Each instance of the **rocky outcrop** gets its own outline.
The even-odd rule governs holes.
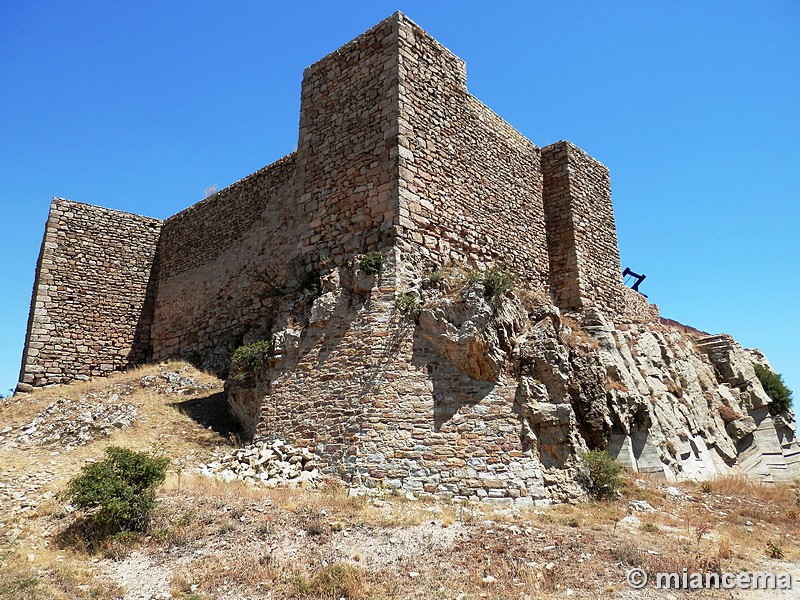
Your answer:
[[[457,273],[422,275],[388,252],[384,272],[367,284],[355,261],[327,271],[321,278],[321,292],[312,303],[285,303],[274,319],[271,334],[272,355],[253,383],[227,382],[228,400],[248,435],[265,442],[280,438],[312,452],[321,473],[337,475],[356,485],[449,497],[520,503],[586,499],[586,477],[580,456],[589,449],[604,448],[631,470],[656,474],[669,480],[700,479],[736,472],[768,481],[789,481],[800,475],[800,457],[793,414],[772,415],[769,399],[755,375],[752,363],[767,364],[761,353],[744,349],[727,336],[711,336],[646,319],[616,323],[595,307],[565,315],[548,300],[532,292],[489,293],[480,278]],[[403,294],[392,283],[396,263],[407,283]]]

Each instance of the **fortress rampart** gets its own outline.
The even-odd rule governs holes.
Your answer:
[[[272,292],[301,288],[305,279],[326,273],[370,250],[393,256],[380,278],[389,302],[409,276],[406,265],[429,271],[451,262],[481,268],[503,262],[562,309],[581,310],[595,306],[612,315],[651,319],[658,314],[641,296],[622,286],[608,170],[571,143],[561,142],[539,149],[467,92],[465,64],[399,12],[305,70],[302,88],[298,150],[163,222],[59,199],[53,201],[39,260],[20,380],[26,385],[43,386],[99,375],[145,361],[184,356],[222,373],[235,346],[264,335],[274,317]]]

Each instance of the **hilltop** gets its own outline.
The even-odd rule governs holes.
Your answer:
[[[242,450],[222,397],[222,381],[187,364],[174,362],[130,371],[102,380],[51,388],[3,400],[0,445],[3,542],[0,569],[0,595],[5,598],[179,598],[197,600],[203,598],[671,598],[686,592],[632,591],[625,582],[626,571],[637,565],[652,571],[794,571],[800,556],[797,486],[757,484],[736,478],[715,479],[702,483],[669,483],[646,476],[626,474],[623,497],[613,501],[508,509],[485,502],[451,502],[415,498],[406,492],[365,495],[321,474],[309,475],[300,487],[266,478],[269,485],[249,485],[218,470],[214,478],[200,473],[214,471],[215,461],[231,466]],[[147,535],[122,537],[93,548],[82,547],[73,531],[78,516],[58,501],[58,494],[85,463],[102,458],[104,448],[113,445],[157,452],[171,460],[168,481],[159,489],[156,515]],[[749,598],[744,592],[691,592],[691,598]],[[306,473],[313,473],[313,464],[301,458],[293,462],[307,465]]]

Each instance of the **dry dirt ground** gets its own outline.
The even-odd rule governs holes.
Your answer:
[[[620,598],[800,598],[800,509],[795,488],[756,485],[739,479],[672,485],[627,474],[624,496],[615,501],[510,511],[483,504],[458,504],[384,496],[355,496],[333,481],[323,481],[313,489],[255,487],[190,474],[191,467],[236,447],[235,428],[226,415],[221,382],[180,362],[123,373],[107,380],[49,389],[0,401],[0,598],[25,600],[43,598],[205,599],[318,598]],[[110,444],[160,453],[173,461],[148,534],[123,536],[90,547],[73,534],[78,516],[59,500],[59,494],[86,462],[103,458],[103,449]],[[694,573],[790,572],[794,578],[794,590],[659,590],[651,580],[656,572]],[[625,579],[631,569],[641,569],[652,577],[643,590],[632,589]]]

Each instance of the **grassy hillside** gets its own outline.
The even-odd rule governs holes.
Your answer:
[[[192,474],[192,468],[236,449],[236,428],[226,416],[221,381],[179,362],[124,373],[105,380],[51,389],[3,400],[0,432],[0,597],[12,599],[62,598],[191,599],[234,598],[674,598],[650,586],[638,593],[624,582],[630,568],[641,567],[648,571],[792,571],[798,577],[800,523],[797,488],[757,485],[738,479],[675,485],[628,474],[622,499],[509,512],[486,504],[451,504],[393,496],[369,497],[353,494],[333,480],[322,478],[311,488],[259,487]],[[79,535],[80,514],[63,505],[57,496],[85,464],[101,458],[110,444],[158,453],[172,460],[166,483],[160,488],[154,521],[145,535],[123,535],[92,545]],[[731,598],[730,591],[692,592],[690,598]],[[735,592],[736,597],[781,597],[778,592]]]

